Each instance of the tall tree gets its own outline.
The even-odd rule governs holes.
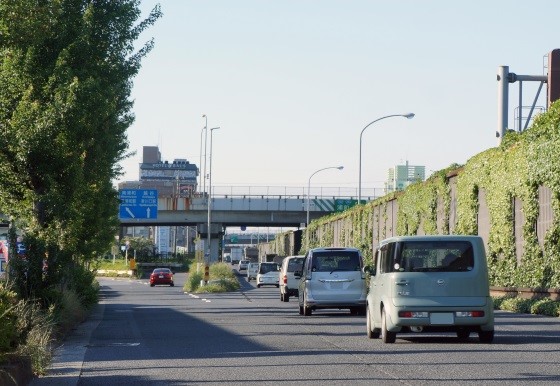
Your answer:
[[[128,146],[126,131],[133,121],[131,94],[132,79],[139,72],[141,59],[152,49],[153,41],[148,41],[137,52],[133,46],[139,35],[162,15],[157,5],[145,20],[140,21],[139,0],[1,0],[0,8],[0,212],[23,224],[28,238],[41,239],[42,250],[29,251],[30,255],[37,253],[41,262],[46,249],[52,262],[63,257],[82,261],[90,258],[98,251],[105,250],[113,239],[117,222],[118,198],[111,181],[120,173],[118,163],[127,156]]]

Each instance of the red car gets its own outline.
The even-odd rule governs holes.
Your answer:
[[[170,269],[166,268],[157,268],[153,270],[150,276],[150,286],[153,287],[157,284],[157,285],[162,284],[170,285],[172,287],[174,286],[173,273]]]

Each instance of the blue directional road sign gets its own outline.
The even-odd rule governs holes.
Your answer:
[[[156,189],[124,189],[119,191],[120,200],[121,202],[119,208],[119,219],[157,219],[158,195]]]

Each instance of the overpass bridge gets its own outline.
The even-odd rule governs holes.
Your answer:
[[[120,218],[121,227],[154,226],[197,226],[197,232],[203,240],[208,237],[208,207],[210,203],[210,215],[211,251],[218,251],[218,240],[226,227],[300,227],[307,222],[307,196],[304,189],[294,191],[277,187],[251,187],[244,190],[238,188],[216,189],[213,186],[211,199],[206,193],[179,194],[163,196],[157,193],[157,210],[146,212],[151,215],[134,216],[132,211],[123,211],[121,203]],[[320,188],[310,192],[309,201],[309,221],[334,213],[343,211],[358,203],[355,192],[338,188]],[[362,195],[363,202],[378,197]],[[379,191],[379,195],[384,193]]]

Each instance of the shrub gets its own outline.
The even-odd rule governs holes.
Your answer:
[[[31,360],[32,369],[35,374],[44,374],[51,361],[52,356],[50,344],[53,339],[55,324],[52,315],[53,307],[47,311],[42,310],[39,304],[29,301],[19,301],[16,313],[19,315],[18,322],[18,329],[20,333],[21,344],[17,347],[17,354],[24,356],[28,356]]]
[[[537,314],[551,316],[556,316],[554,317],[560,316],[560,302],[552,300],[548,298],[543,298],[545,299],[540,299],[533,302],[530,308],[530,312],[533,314]]]
[[[4,283],[0,283],[0,320],[2,321],[0,324],[0,361],[4,361],[6,353],[14,349],[17,345],[18,340],[17,321],[18,315],[17,317],[16,309],[18,302],[17,296],[15,292],[6,287]]]
[[[514,312],[519,313],[530,313],[531,299],[527,299],[515,297],[507,297],[502,301],[500,305],[500,309]]]
[[[189,274],[188,280],[186,281],[184,286],[184,290],[188,292],[196,292],[200,285],[201,280],[203,280],[203,274],[200,272],[196,272],[196,270],[191,270]]]
[[[229,292],[238,290],[240,287],[239,281],[234,278],[222,278],[218,282],[214,282],[203,287],[199,288],[200,292],[214,293],[223,292]]]
[[[231,268],[229,264],[225,263],[218,263],[210,265],[209,270],[210,279],[221,279],[226,278],[235,279],[236,277]]]

